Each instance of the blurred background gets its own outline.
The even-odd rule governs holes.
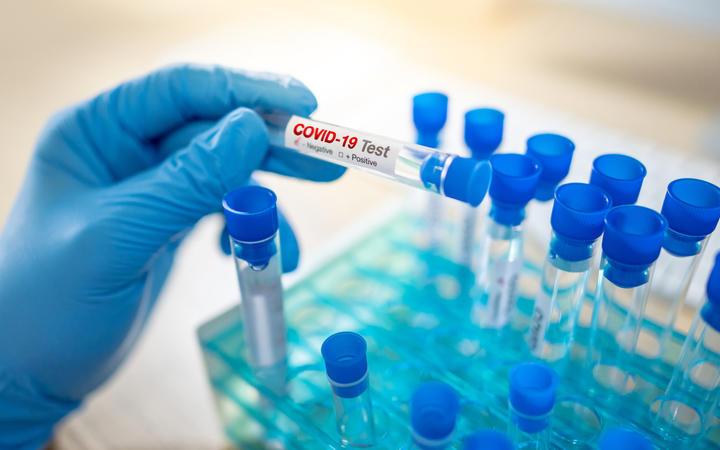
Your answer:
[[[0,150],[0,224],[4,223],[20,184],[37,135],[48,117],[59,108],[88,97],[119,82],[174,61],[195,61],[292,74],[306,83],[319,97],[318,119],[399,138],[413,139],[409,96],[425,88],[462,93],[452,100],[448,133],[461,136],[460,105],[484,106],[490,98],[519,99],[539,114],[548,109],[670,149],[678,159],[691,158],[718,163],[720,132],[720,3],[714,0],[554,0],[380,1],[284,1],[261,2],[208,0],[110,1],[68,0],[61,2],[7,0],[0,3],[0,130],[6,142]],[[56,448],[222,448],[225,444],[217,425],[194,334],[196,326],[235,302],[236,288],[232,264],[217,251],[218,218],[208,218],[184,245],[158,308],[139,347],[119,373],[58,430]],[[331,188],[267,175],[261,179],[276,190],[300,237],[306,260],[318,252],[323,242],[386,199],[406,191],[362,174],[350,173]]]

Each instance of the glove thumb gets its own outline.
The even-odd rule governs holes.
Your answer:
[[[133,256],[141,256],[143,248],[149,253],[148,257],[170,242],[181,238],[200,219],[206,215],[217,211],[221,204],[224,193],[247,183],[251,173],[259,167],[266,154],[268,143],[268,133],[263,121],[254,111],[240,107],[228,114],[213,127],[192,140],[187,147],[174,153],[159,165],[111,187],[109,198],[114,215],[119,222],[118,238],[126,241],[132,236]]]

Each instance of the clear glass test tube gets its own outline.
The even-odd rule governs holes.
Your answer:
[[[561,135],[550,133],[542,133],[531,136],[526,142],[526,153],[536,159],[540,164],[542,169],[534,198],[536,200],[531,206],[530,216],[535,220],[544,224],[550,221],[552,205],[554,197],[554,192],[559,183],[568,175],[575,147],[573,141]],[[549,231],[539,244],[545,249],[550,241]]]
[[[490,108],[476,108],[466,112],[464,116],[464,139],[472,157],[477,160],[487,160],[494,151],[500,146],[503,137],[504,121],[504,115],[501,111]],[[468,205],[463,207],[460,220],[459,243],[459,249],[457,253],[457,262],[473,269],[475,264],[477,231],[479,220],[480,208]]]
[[[348,167],[365,171],[405,184],[430,191],[477,206],[484,197],[490,181],[491,169],[487,161],[479,161],[446,153],[420,145],[407,143],[298,116],[265,112],[262,116],[268,126],[271,150],[298,153]]]
[[[676,316],[685,299],[699,261],[702,256],[708,238],[715,228],[720,218],[720,188],[703,180],[687,178],[673,181],[668,186],[661,212],[668,222],[663,249],[657,262],[656,273],[656,280],[651,291],[651,297],[645,312],[645,316],[659,326],[656,338],[658,343],[656,350],[644,356],[662,358],[673,333]]]
[[[517,449],[532,449],[543,450],[551,448],[551,433],[550,422],[555,401],[559,378],[556,372],[545,364],[534,362],[525,362],[517,365],[510,371],[509,402],[510,419],[508,423],[508,433]]]
[[[368,447],[374,445],[377,439],[372,404],[369,387],[369,374],[366,355],[367,349],[366,341],[359,334],[352,332],[341,332],[328,337],[322,345],[321,352],[324,360],[328,378],[332,391],[335,410],[337,430],[343,444],[358,447]]]
[[[278,236],[278,224],[275,194],[271,190],[258,186],[245,186],[227,193],[222,201],[240,288],[243,325],[248,363],[253,368],[256,378],[279,396],[285,393],[287,341],[283,307],[283,289],[281,280],[282,268]]]
[[[492,156],[490,160],[493,168],[493,174],[490,190],[492,204],[480,242],[480,249],[476,272],[476,288],[473,296],[472,321],[481,328],[500,329],[508,324],[517,299],[517,285],[523,262],[523,232],[524,208],[534,194],[540,171],[540,166],[532,157],[519,154],[498,154]]]
[[[586,365],[590,375],[590,394],[600,402],[621,401],[621,397],[634,389],[634,380],[631,362],[635,355],[642,324],[643,313],[651,285],[654,263],[660,252],[667,223],[659,213],[645,207],[627,205],[614,208],[606,215],[602,245],[603,251],[598,286],[595,296]]]
[[[669,384],[660,400],[654,419],[655,428],[669,444],[688,446],[695,445],[705,431],[720,397],[720,254],[717,254],[714,267],[707,284],[707,301],[695,318],[686,338],[679,360]]]
[[[589,179],[589,183],[603,189],[609,196],[614,206],[630,205],[636,202],[641,190],[644,179],[647,173],[645,166],[638,160],[627,155],[619,154],[603,154],[594,159]],[[599,279],[597,270],[593,270],[588,278],[587,292],[596,292]],[[600,264],[601,252],[597,252],[592,266],[597,269]],[[583,324],[589,326],[589,323]]]
[[[432,381],[421,384],[413,393],[410,403],[411,435],[411,442],[407,449],[418,450],[442,450],[451,448],[453,440],[459,407],[459,399],[457,393],[449,386],[439,381]]]
[[[555,193],[555,201],[551,217],[552,239],[542,271],[541,287],[535,298],[531,322],[526,334],[526,342],[531,353],[549,363],[561,361],[568,356],[572,345],[576,322],[585,293],[587,278],[591,270],[596,241],[602,233],[604,219],[612,203],[604,190],[590,184],[578,183],[569,183],[558,187]],[[521,314],[516,308],[515,314]]]
[[[440,144],[439,136],[447,120],[448,98],[445,94],[437,92],[427,92],[413,96],[413,122],[417,131],[416,144],[431,148],[438,148]],[[426,219],[425,223],[428,247],[434,251],[439,250],[443,242],[442,222],[443,212],[443,205],[442,198],[436,195],[429,195],[427,199]]]

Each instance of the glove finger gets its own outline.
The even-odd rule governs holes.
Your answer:
[[[262,164],[261,169],[283,175],[306,179],[318,182],[328,182],[336,180],[344,174],[346,169],[342,166],[288,150],[271,148]]]
[[[308,115],[316,108],[317,102],[312,93],[300,82],[290,77],[265,73],[248,72],[215,66],[180,65],[166,68],[120,85],[68,111],[60,118],[59,125],[63,127],[62,134],[89,144],[80,147],[88,171],[101,172],[98,184],[107,184],[121,180],[160,162],[163,156],[156,151],[155,141],[186,123],[200,119],[216,120],[238,107],[288,111],[293,114]],[[50,146],[47,151],[51,152],[54,147]]]
[[[319,182],[325,182],[334,181],[344,174],[345,168],[341,166],[305,155],[279,148],[271,148],[262,163],[260,169],[266,171],[288,176]],[[181,148],[185,147],[193,138],[214,126],[216,122],[204,120],[199,120],[187,123],[172,132],[157,143],[158,150],[165,158]]]
[[[239,108],[226,116],[216,126],[194,139],[188,147],[175,153],[158,166],[108,188],[101,193],[103,197],[101,206],[115,223],[111,231],[118,245],[129,247],[125,260],[135,267],[143,267],[147,261],[158,249],[182,236],[202,217],[218,210],[225,192],[245,184],[253,170],[257,169],[266,153],[268,141],[267,131],[260,117],[254,111],[244,108]]]

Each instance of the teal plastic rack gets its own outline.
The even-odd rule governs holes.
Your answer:
[[[279,395],[262,383],[246,363],[240,307],[233,308],[199,327],[198,335],[223,427],[231,442],[244,449],[343,449],[335,427],[333,403],[320,352],[322,341],[332,333],[351,329],[367,339],[371,392],[379,443],[372,448],[399,449],[409,443],[408,402],[413,389],[423,381],[440,380],[452,386],[463,398],[454,444],[460,449],[463,436],[482,428],[506,429],[508,374],[512,365],[531,358],[515,336],[484,335],[469,322],[470,296],[474,280],[471,272],[436,253],[420,250],[424,228],[421,220],[403,212],[366,234],[340,256],[331,259],[285,291],[285,312],[288,328],[288,366],[286,395]],[[593,448],[603,430],[615,426],[635,427],[664,447],[650,424],[652,404],[667,384],[684,337],[677,333],[664,356],[651,359],[638,355],[630,371],[634,374],[632,392],[606,404],[597,404],[587,397],[583,366],[587,328],[581,328],[569,362],[562,368],[559,394],[552,420],[553,444],[556,448]],[[530,300],[539,286],[539,268],[527,262],[520,283],[520,310],[531,312]],[[715,424],[702,444],[707,448],[720,448],[720,428]],[[643,325],[650,331],[655,325],[648,322]]]

